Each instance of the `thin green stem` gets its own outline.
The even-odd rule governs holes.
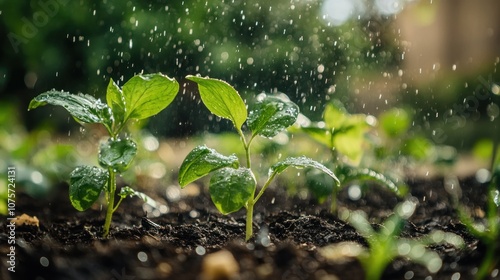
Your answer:
[[[266,182],[262,188],[259,192],[258,194],[254,199],[252,204],[254,204],[258,201],[272,181],[276,175],[276,172],[275,172],[271,174],[271,175]]]
[[[330,206],[330,213],[335,214],[337,211],[337,191],[335,186],[334,189],[332,192]]]
[[[487,250],[486,255],[483,260],[480,266],[476,275],[475,279],[478,280],[486,279],[490,273],[493,267],[495,267],[496,263],[499,260],[495,260],[495,254],[496,246],[492,245],[494,246],[487,246]]]
[[[113,209],[113,213],[117,210],[119,206],[125,197],[120,197],[119,201],[118,201]]]
[[[241,129],[237,128],[236,128],[244,147],[246,156],[246,160],[247,168],[251,169],[250,149],[250,144],[253,139],[253,137],[251,138],[249,142],[247,142],[245,137],[244,134]]]
[[[116,189],[116,177],[115,173],[112,168],[108,168],[109,176],[108,183],[107,204],[107,208],[105,220],[105,223],[103,227],[103,237],[107,237],[108,236],[112,218],[113,213],[115,209],[114,204],[114,200]]]
[[[245,241],[247,241],[252,237],[253,233],[253,208],[254,204],[253,201],[249,201],[248,205],[246,207],[247,211],[246,216],[246,230]]]

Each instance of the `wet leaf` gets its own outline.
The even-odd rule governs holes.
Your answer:
[[[101,144],[99,154],[99,163],[102,167],[107,168],[111,168],[119,172],[125,171],[135,156],[137,152],[137,146],[135,142],[129,139],[116,139],[118,140],[109,139],[106,143]]]
[[[297,118],[299,112],[299,108],[295,103],[276,97],[267,96],[256,104],[253,110],[250,111],[248,118],[248,125],[254,135],[258,134],[262,136],[271,138],[288,127],[294,124]]]
[[[108,106],[92,96],[84,94],[72,94],[62,91],[51,90],[41,94],[31,100],[28,110],[34,109],[41,106],[48,105],[46,104],[61,106],[65,108],[72,116],[75,120],[81,123],[100,123],[111,128],[113,119],[111,110]]]
[[[334,173],[329,169],[322,164],[309,158],[305,157],[290,157],[281,162],[274,164],[269,170],[269,177],[273,176],[282,172],[289,167],[302,168],[314,168],[319,170],[325,173],[335,180],[337,185],[340,185],[340,182]]]
[[[195,148],[187,155],[180,168],[179,173],[179,184],[183,187],[192,182],[216,170],[227,167],[239,168],[239,163],[238,159],[235,155],[225,156],[220,154],[214,150],[203,145]]]
[[[363,181],[373,181],[377,182],[382,186],[397,194],[399,196],[405,195],[407,191],[407,187],[403,184],[399,184],[394,180],[387,176],[374,170],[367,168],[354,168],[346,166],[342,168],[341,167],[340,171],[342,175],[344,184],[345,183],[356,180]]]
[[[249,200],[253,199],[256,187],[256,181],[254,176],[250,169],[242,168],[235,169],[233,168],[227,167],[216,171],[211,178],[209,188],[210,195],[213,202],[219,211],[223,214],[228,214],[237,211],[246,205]]]
[[[125,102],[123,94],[121,90],[117,84],[111,78],[107,88],[106,99],[108,105],[111,109],[113,113],[114,118],[116,122],[121,123],[124,121],[125,115]]]
[[[491,190],[491,194],[490,194],[492,198],[493,203],[495,204],[497,208],[500,207],[500,191],[498,190]]]
[[[186,78],[197,83],[198,85],[200,95],[203,102],[210,112],[220,117],[228,119],[232,121],[235,127],[239,130],[247,118],[247,110],[245,104],[236,90],[227,83],[221,80],[199,77],[188,75]]]
[[[140,119],[144,119],[157,114],[170,104],[178,93],[179,86],[176,80],[161,74],[146,74],[144,75],[138,75],[133,77],[124,84],[123,88],[123,92],[125,108],[125,115],[124,120],[128,120],[129,118]],[[115,89],[109,99],[113,102],[119,102],[116,96],[117,92]]]
[[[147,195],[141,192],[137,191],[133,189],[128,186],[124,186],[126,187],[121,188],[120,193],[119,191],[118,195],[123,198],[136,196],[140,198],[146,203],[155,208],[157,207],[157,202],[153,199]]]
[[[69,192],[70,200],[74,208],[80,211],[84,211],[90,207],[98,198],[103,190],[104,190],[109,176],[107,171],[94,166],[80,166],[73,170],[70,176],[70,181]]]

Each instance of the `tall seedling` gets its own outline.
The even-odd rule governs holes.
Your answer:
[[[126,82],[121,89],[111,79],[107,88],[106,99],[107,103],[103,103],[92,96],[84,94],[77,95],[62,91],[51,90],[37,96],[30,102],[28,110],[49,104],[64,107],[78,123],[99,123],[105,127],[110,137],[105,143],[101,143],[98,156],[99,167],[93,166],[80,166],[73,170],[70,175],[69,198],[74,208],[80,211],[86,211],[99,197],[104,191],[107,204],[106,216],[103,231],[103,237],[108,236],[113,214],[117,209],[124,197],[136,195],[147,200],[147,196],[128,187],[123,187],[118,195],[120,199],[115,204],[116,182],[116,176],[127,169],[136,155],[137,149],[136,143],[128,137],[120,138],[127,123],[130,119],[142,120],[157,114],[169,105],[173,100],[178,92],[179,86],[175,80],[161,74],[136,75]]]
[[[260,98],[249,114],[245,104],[236,90],[224,81],[187,75],[187,79],[197,83],[202,101],[213,114],[231,121],[240,137],[246,156],[246,167],[241,167],[238,159],[235,155],[225,156],[205,146],[198,146],[189,153],[179,169],[179,182],[182,187],[199,178],[212,174],[209,185],[209,190],[212,201],[221,213],[228,214],[246,207],[246,241],[252,237],[253,208],[270,184],[274,177],[289,167],[302,168],[312,167],[322,171],[330,176],[338,184],[340,183],[334,173],[321,164],[307,157],[288,158],[271,166],[268,173],[268,179],[256,196],[256,180],[251,165],[250,148],[252,142],[257,135],[269,138],[273,137],[293,124],[296,120],[300,110],[297,105],[286,99],[270,96]],[[246,121],[251,134],[247,137],[241,128]]]

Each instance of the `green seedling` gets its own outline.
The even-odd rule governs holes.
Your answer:
[[[331,154],[332,162],[335,166],[335,172],[343,184],[337,187],[325,183],[323,174],[313,174],[307,177],[309,191],[322,202],[332,195],[330,208],[332,212],[336,212],[336,197],[341,188],[353,181],[361,182],[374,181],[387,188],[399,196],[405,195],[406,191],[404,184],[399,183],[395,180],[383,174],[372,169],[359,167],[361,161],[365,152],[369,147],[366,135],[376,122],[375,117],[362,114],[349,114],[342,104],[335,100],[327,104],[323,113],[323,121],[316,123],[309,123],[302,125],[300,129],[315,140],[327,147]]]
[[[499,190],[500,182],[500,164],[498,164],[492,173],[487,192],[487,201],[485,214],[485,218],[483,222],[475,222],[464,206],[460,205],[458,201],[461,194],[460,187],[456,187],[451,193],[457,206],[460,219],[465,225],[470,233],[481,241],[484,245],[486,249],[486,253],[480,266],[476,274],[475,279],[479,280],[486,279],[492,272],[499,262],[498,256],[498,252],[500,249],[500,245],[498,241],[500,238],[500,194]]]
[[[412,162],[431,161],[434,163],[443,163],[447,162],[452,163],[455,159],[455,153],[443,148],[447,146],[437,146],[433,144],[431,140],[410,129],[413,122],[413,115],[410,110],[402,108],[392,108],[380,114],[378,118],[378,132],[381,142],[375,149],[377,158],[387,160],[388,158],[395,162],[401,163],[403,161],[407,163]]]
[[[124,84],[122,89],[110,79],[106,94],[106,104],[90,95],[79,94],[77,95],[62,91],[52,90],[41,94],[33,99],[29,105],[29,110],[49,104],[61,106],[65,108],[78,123],[95,123],[102,124],[109,134],[110,138],[99,146],[98,160],[100,167],[92,166],[78,166],[70,174],[69,198],[74,208],[80,211],[85,211],[96,202],[100,195],[104,192],[107,205],[106,216],[103,231],[103,237],[108,236],[113,214],[124,198],[135,195],[148,200],[146,195],[127,187],[122,188],[118,194],[119,199],[115,204],[116,182],[117,175],[128,169],[137,152],[137,145],[130,137],[120,138],[124,136],[124,129],[128,121],[132,119],[140,120],[145,119],[157,114],[169,105],[173,100],[178,92],[179,86],[175,80],[161,74],[136,75]]]
[[[241,167],[238,159],[235,155],[225,156],[205,146],[198,146],[189,153],[180,167],[179,176],[179,182],[182,188],[191,182],[212,173],[209,185],[210,196],[217,209],[223,214],[229,214],[246,207],[246,238],[247,242],[252,236],[253,210],[255,205],[275,177],[289,167],[302,168],[315,168],[325,173],[339,185],[339,181],[333,172],[314,160],[304,157],[298,157],[288,158],[269,167],[268,179],[258,193],[255,196],[257,182],[251,164],[251,154],[250,150],[252,141],[258,136],[270,138],[277,135],[295,122],[299,113],[298,106],[285,98],[261,95],[253,109],[248,114],[246,106],[239,94],[233,87],[221,80],[191,76],[187,76],[187,79],[197,83],[202,102],[213,114],[231,121],[239,136],[245,151],[246,167]],[[241,128],[245,122],[250,130],[251,134],[247,137]]]
[[[417,204],[410,199],[396,206],[394,214],[385,220],[379,230],[374,230],[368,221],[365,213],[359,210],[352,212],[346,210],[339,215],[354,227],[367,241],[369,247],[368,250],[356,250],[359,252],[356,256],[359,260],[365,271],[365,279],[370,280],[376,280],[381,278],[386,267],[397,257],[402,257],[426,267],[431,273],[435,273],[442,267],[442,261],[437,253],[426,248],[433,244],[448,243],[458,248],[462,247],[464,243],[461,237],[453,233],[445,232],[438,230],[430,233],[417,239],[399,238],[405,222],[413,213]]]

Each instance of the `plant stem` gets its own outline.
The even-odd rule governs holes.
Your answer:
[[[495,167],[496,159],[498,153],[498,149],[499,143],[500,141],[498,136],[495,136],[493,140],[493,148],[490,165],[490,171],[492,175],[495,171]]]
[[[245,241],[247,241],[252,237],[253,233],[253,209],[254,203],[253,201],[249,201],[249,202],[246,208],[247,208],[246,219],[246,228]]]
[[[495,254],[496,246],[492,245],[494,246],[487,246],[487,250],[486,255],[482,261],[477,273],[475,279],[478,280],[486,279],[488,275],[495,266],[496,261],[495,258]]]
[[[251,138],[249,142],[247,142],[243,132],[242,131],[242,130],[236,127],[235,127],[238,133],[243,144],[245,150],[247,167],[249,169],[251,169],[250,149],[250,144],[252,140]]]
[[[114,200],[116,189],[116,176],[114,171],[110,168],[108,169],[109,175],[108,187],[107,200],[107,208],[105,220],[105,223],[103,227],[103,237],[107,237],[108,236],[112,218],[113,213],[115,209],[114,204]]]
[[[276,172],[274,172],[268,179],[262,188],[259,192],[258,194],[254,199],[252,203],[252,205],[256,203],[260,198],[263,194],[264,192],[270,184],[272,180],[273,180],[276,175]]]
[[[330,207],[330,213],[335,214],[337,213],[337,191],[335,190],[333,190],[331,198]]]

